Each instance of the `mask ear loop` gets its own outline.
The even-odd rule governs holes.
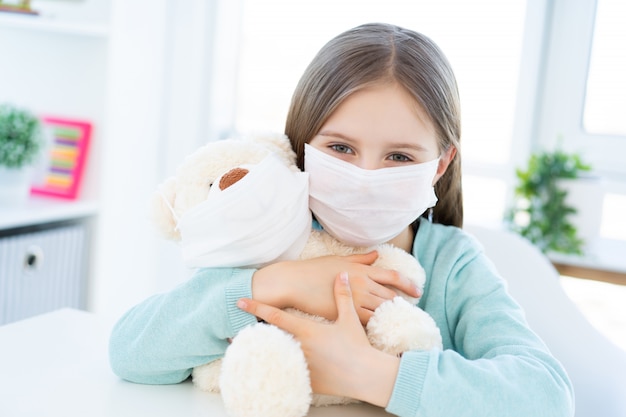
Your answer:
[[[428,209],[428,221],[432,223],[433,219],[433,209],[432,207]]]
[[[161,188],[160,187],[157,191],[163,200],[170,211],[177,224],[174,230],[178,230],[178,224],[180,220],[176,213],[174,209],[167,198],[166,197]]]

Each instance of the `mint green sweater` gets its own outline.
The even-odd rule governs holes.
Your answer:
[[[444,351],[408,351],[402,356],[400,368],[387,411],[402,417],[417,416],[544,417],[573,416],[573,392],[568,376],[543,343],[528,327],[522,310],[507,293],[506,286],[475,240],[457,228],[433,224],[422,218],[414,245],[414,254],[425,268],[427,280],[419,305],[435,319],[442,332]],[[227,339],[235,336],[243,327],[256,322],[254,317],[238,309],[235,304],[240,297],[251,297],[251,277],[255,270],[222,268],[200,270],[188,281],[167,293],[155,295],[133,308],[121,318],[113,330],[110,341],[110,362],[115,373],[126,380],[149,384],[170,384],[180,382],[188,378],[193,367],[220,358],[228,345]]]

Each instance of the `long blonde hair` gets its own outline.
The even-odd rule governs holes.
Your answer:
[[[325,45],[314,58],[305,71],[294,92],[286,121],[285,133],[290,139],[298,160],[298,166],[303,170],[304,160],[304,144],[310,142],[333,112],[348,96],[365,87],[376,83],[393,81],[404,87],[427,114],[435,129],[441,154],[453,146],[458,150],[445,173],[434,186],[439,200],[432,213],[432,218],[434,222],[462,227],[463,219],[460,144],[461,125],[460,104],[456,81],[449,62],[436,44],[427,37],[417,32],[389,24],[372,23],[359,26],[340,34]]]

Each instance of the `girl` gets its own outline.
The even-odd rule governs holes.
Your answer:
[[[460,133],[460,110],[456,83],[449,64],[437,46],[422,34],[391,25],[367,24],[345,32],[326,44],[308,67],[294,93],[285,128],[302,168],[310,174],[310,206],[320,227],[346,243],[366,246],[389,242],[416,256],[426,271],[427,281],[419,305],[435,319],[443,335],[444,351],[407,351],[399,359],[370,348],[362,327],[380,304],[396,295],[387,285],[417,296],[417,290],[395,272],[372,268],[376,253],[346,257],[326,257],[304,261],[279,262],[258,270],[228,269],[201,269],[190,281],[168,293],[154,296],[125,314],[112,333],[110,350],[112,367],[122,378],[141,383],[177,383],[187,378],[193,367],[221,357],[228,344],[227,339],[257,320],[255,315],[294,334],[301,343],[310,368],[313,390],[318,393],[348,396],[377,405],[398,416],[436,416],[465,415],[488,416],[573,416],[573,393],[566,373],[526,323],[520,307],[507,294],[505,285],[474,240],[463,232],[459,143]],[[295,318],[280,310],[288,306],[337,321],[330,326]]]

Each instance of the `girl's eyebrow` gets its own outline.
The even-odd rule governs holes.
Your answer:
[[[348,136],[341,133],[332,131],[325,130],[319,132],[318,135],[326,137],[332,137],[342,139],[351,142],[356,142],[356,140]]]
[[[420,152],[425,152],[429,150],[417,143],[405,142],[399,142],[397,143],[390,143],[390,147],[396,149],[407,149],[414,150]],[[326,137],[331,137],[338,138],[344,140],[348,142],[359,142],[351,137],[341,133],[333,131],[324,130],[319,132],[318,135]]]
[[[429,150],[428,149],[421,145],[416,143],[392,143],[391,146],[395,149],[407,149],[416,151],[421,152],[426,152]]]

